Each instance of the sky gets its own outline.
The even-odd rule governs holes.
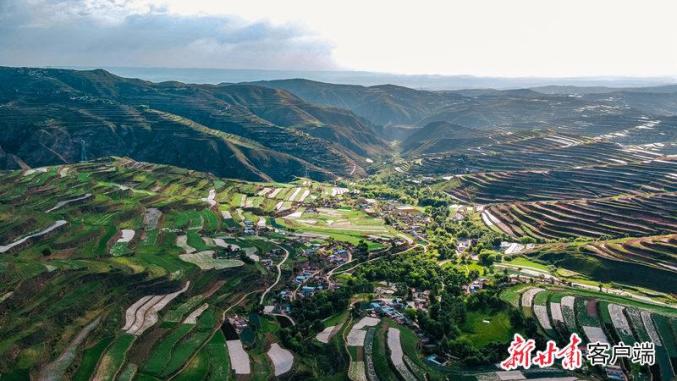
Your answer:
[[[431,74],[515,77],[660,76],[677,77],[677,29],[674,21],[677,14],[677,0],[450,0],[446,1],[314,0],[0,0],[0,66],[103,66],[296,70],[356,70],[405,74]]]

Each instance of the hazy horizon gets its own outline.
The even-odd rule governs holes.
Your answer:
[[[438,90],[487,89],[503,90],[554,86],[624,88],[635,88],[661,86],[677,84],[677,78],[665,77],[563,77],[558,78],[538,77],[488,77],[471,75],[403,74],[362,71],[340,70],[277,70],[198,68],[144,67],[69,66],[47,66],[41,67],[81,70],[103,69],[120,76],[130,78],[137,78],[153,82],[174,81],[210,84],[251,82],[276,80],[301,79],[338,84],[370,86],[383,85],[396,85],[419,89]]]
[[[365,72],[402,76],[468,76],[496,78],[668,78],[677,79],[677,50],[671,48],[677,38],[677,30],[672,27],[672,15],[677,14],[677,3],[657,0],[648,6],[639,2],[602,0],[593,3],[581,1],[559,3],[525,0],[507,2],[459,0],[441,3],[424,1],[416,6],[402,2],[358,2],[324,3],[302,0],[284,3],[262,0],[238,1],[218,3],[212,1],[146,0],[7,0],[0,3],[0,66],[71,66],[98,67],[252,69],[256,70]]]

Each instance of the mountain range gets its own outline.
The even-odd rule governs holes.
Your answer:
[[[362,71],[340,70],[272,70],[248,69],[189,68],[147,67],[130,67],[110,66],[102,68],[119,76],[137,78],[158,82],[174,80],[190,83],[208,83],[215,84],[225,82],[234,83],[264,80],[280,80],[294,78],[303,78],[327,83],[369,86],[390,84],[417,89],[423,89],[439,91],[467,89],[512,89],[548,86],[561,86],[617,88],[657,86],[677,83],[677,78],[668,76],[662,77],[599,76],[575,77],[495,77],[464,75],[424,74],[402,74]],[[93,69],[101,67],[59,67],[71,69]]]
[[[119,77],[102,70],[80,71],[53,69],[0,68],[0,160],[3,168],[31,167],[115,155],[193,168],[224,176],[255,180],[287,180],[306,175],[319,179],[364,175],[365,157],[383,155],[386,144],[379,138],[371,124],[346,110],[306,103],[289,92],[251,85],[189,85],[177,82],[156,83]]]
[[[649,123],[673,126],[677,115],[677,86],[615,89],[605,88],[552,87],[514,90],[475,89],[452,91],[427,91],[392,85],[368,86],[333,84],[300,79],[214,84],[190,84],[174,81],[157,83],[120,77],[103,70],[75,70],[1,67],[0,72],[0,169],[26,168],[73,162],[107,156],[126,156],[138,160],[174,165],[213,173],[218,176],[263,181],[288,181],[300,176],[321,180],[365,176],[372,162],[401,154],[411,157],[460,149],[487,143],[497,134],[546,129],[593,137],[614,134]],[[653,128],[652,143],[672,138]],[[643,138],[636,133],[626,144]],[[644,135],[652,132],[646,129],[639,131]]]

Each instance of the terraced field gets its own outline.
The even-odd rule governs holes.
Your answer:
[[[368,241],[370,237],[397,237],[398,233],[393,229],[385,224],[384,220],[380,218],[371,217],[361,211],[350,210],[346,209],[337,209],[319,208],[316,210],[307,210],[304,208],[299,208],[293,213],[289,214],[283,218],[279,218],[275,221],[280,225],[305,233],[321,236],[332,237],[339,240],[343,240],[355,244],[364,239]]]
[[[674,213],[677,208],[677,192],[642,195],[546,202],[531,202],[491,205],[483,209],[482,216],[485,223],[515,238],[528,237],[541,241],[565,239],[575,239],[579,237],[606,238],[668,234],[677,232],[677,217]]]
[[[677,360],[674,337],[677,326],[677,311],[668,307],[658,307],[635,302],[630,305],[623,305],[624,299],[603,294],[556,288],[543,290],[518,286],[515,291],[522,293],[521,305],[525,313],[535,316],[542,330],[547,336],[562,341],[572,332],[578,333],[585,342],[593,342],[597,341],[615,344],[621,341],[631,346],[636,342],[651,341],[656,344],[656,367],[638,369],[631,369],[634,379],[646,379],[651,372],[657,380],[673,380],[676,374],[672,364]],[[502,295],[505,301],[514,299],[513,290],[508,288]],[[543,307],[549,300],[550,308]]]
[[[624,165],[618,164],[571,169],[560,169],[541,171],[488,172],[458,176],[448,182],[443,188],[452,196],[464,202],[487,204],[524,201],[563,200],[573,199],[606,197],[622,194],[633,194],[677,191],[677,158],[665,158],[661,159]]]
[[[583,252],[606,258],[622,261],[634,262],[651,266],[670,271],[677,272],[677,235],[671,233],[670,235],[646,237],[615,241],[610,241],[595,243],[583,246]]]
[[[33,370],[42,380],[52,377],[81,380],[107,380],[155,377],[163,379],[175,374],[179,378],[204,371],[231,376],[228,368],[206,365],[228,356],[217,334],[223,311],[233,308],[248,308],[257,299],[244,297],[266,283],[267,270],[233,259],[207,258],[195,264],[181,260],[187,248],[225,251],[215,243],[229,225],[219,209],[234,210],[230,203],[234,194],[253,194],[259,185],[220,179],[210,175],[167,166],[141,163],[119,157],[73,165],[0,173],[0,269],[0,372],[3,378],[25,379],[24,375]],[[257,246],[260,240],[251,237],[243,247]]]
[[[514,150],[511,146],[503,148],[502,146],[492,147],[492,151],[484,150],[477,152],[468,151],[459,153],[424,156],[407,168],[409,173],[420,175],[448,175],[481,172],[492,172],[538,170],[552,170],[585,166],[594,166],[633,163],[653,159],[657,156],[645,152],[624,150],[620,145],[607,142],[587,142],[582,144],[558,143],[542,139],[520,150]]]

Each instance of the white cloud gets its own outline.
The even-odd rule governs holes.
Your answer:
[[[92,65],[144,65],[240,68],[317,69],[335,68],[406,73],[472,74],[490,76],[646,76],[677,75],[677,30],[674,26],[677,3],[673,0],[451,0],[447,1],[363,0],[324,1],[312,0],[29,0],[4,0],[13,10],[7,24],[0,18],[0,63]]]
[[[102,0],[33,0],[26,2],[10,0],[0,7],[0,64],[16,66],[143,66],[283,69],[291,67],[308,70],[332,68],[331,45],[307,30],[290,23],[274,25],[266,21],[248,21],[237,16],[176,14],[169,11],[161,4],[132,0],[128,1]]]
[[[188,14],[199,12],[237,14],[250,20],[267,19],[275,23],[300,22],[334,43],[334,58],[341,67],[354,69],[406,73],[431,73],[509,76],[664,75],[677,75],[677,30],[674,19],[677,14],[677,2],[673,0],[529,0],[353,0],[332,1],[300,0],[279,1],[273,0],[221,1],[199,0],[167,0],[165,4],[174,12]]]

